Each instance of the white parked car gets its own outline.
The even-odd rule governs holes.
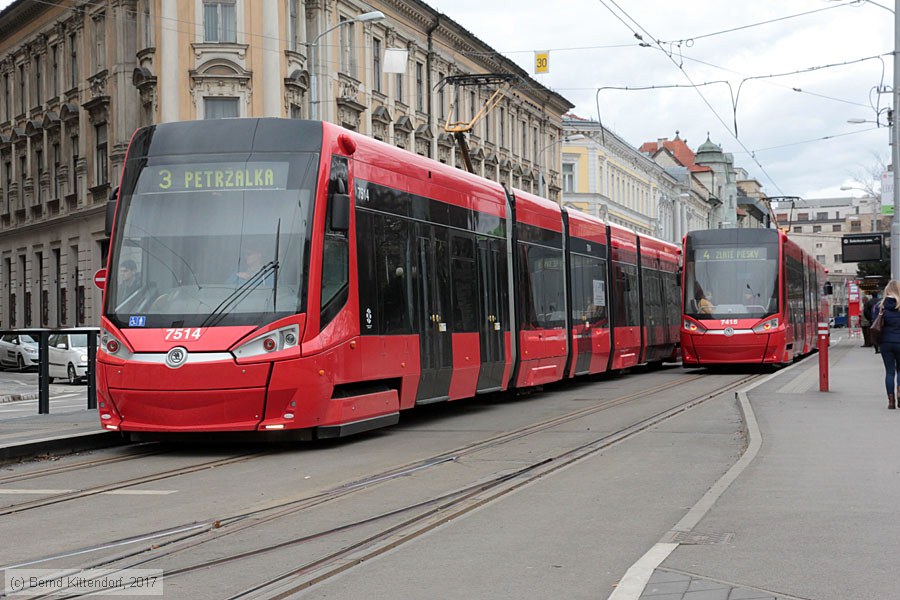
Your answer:
[[[79,381],[85,379],[87,372],[88,351],[87,334],[82,333],[76,334],[61,333],[50,335],[48,342],[49,364],[49,379],[51,383],[56,379],[66,379],[71,385]]]
[[[26,334],[8,334],[0,337],[0,365],[16,368],[22,370],[31,367],[35,367],[39,364],[38,355],[38,343],[36,339]]]

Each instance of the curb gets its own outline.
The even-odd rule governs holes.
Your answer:
[[[38,399],[40,393],[34,392],[33,393],[17,394],[12,394],[0,396],[0,404],[5,403]]]
[[[78,433],[66,433],[53,437],[28,440],[11,444],[0,448],[0,465],[24,458],[31,458],[44,454],[61,455],[129,443],[118,432],[106,431],[87,431]]]

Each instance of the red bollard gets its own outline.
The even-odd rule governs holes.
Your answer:
[[[818,325],[818,343],[817,343],[819,354],[819,388],[821,392],[829,392],[828,354],[828,350],[830,343],[830,334],[828,322],[820,322]]]

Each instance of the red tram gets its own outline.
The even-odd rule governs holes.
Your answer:
[[[679,338],[678,247],[603,222],[595,218],[326,123],[276,119],[235,119],[162,124],[138,130],[130,143],[117,202],[111,203],[109,272],[115,274],[124,265],[137,267],[139,286],[127,287],[112,277],[105,293],[97,376],[101,426],[125,432],[180,432],[296,430],[302,438],[335,437],[397,423],[400,411],[420,404],[460,399],[483,393],[541,385],[576,376],[677,359]]]
[[[692,367],[720,364],[760,363],[785,364],[816,349],[817,324],[825,319],[827,308],[824,299],[825,269],[780,231],[772,229],[720,229],[689,232],[684,238],[683,317],[681,337],[683,367]]]

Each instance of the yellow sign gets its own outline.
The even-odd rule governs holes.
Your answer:
[[[542,74],[549,73],[549,51],[540,51],[535,53],[535,74]]]

